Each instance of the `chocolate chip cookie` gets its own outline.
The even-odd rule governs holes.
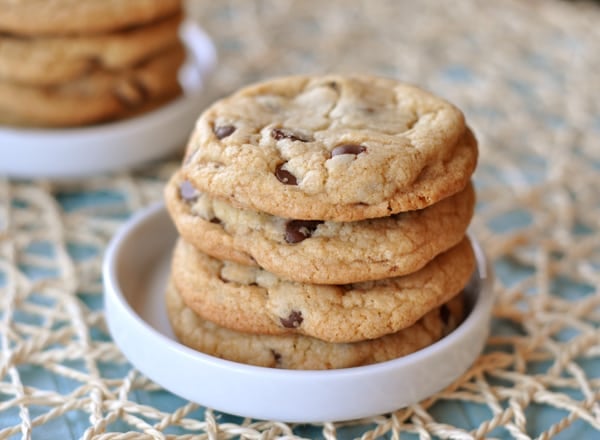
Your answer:
[[[178,29],[182,19],[182,14],[178,13],[155,23],[107,34],[74,36],[69,37],[59,36],[51,36],[24,38],[0,33],[0,80],[34,86],[50,86],[67,82],[86,76],[98,70],[113,71],[136,65],[165,49],[176,45],[178,41]]]
[[[45,126],[69,126],[89,124],[117,118],[137,112],[149,105],[157,102],[161,103],[178,95],[181,91],[178,78],[178,71],[185,58],[185,51],[180,42],[144,62],[135,66],[117,71],[99,70],[77,80],[55,86],[37,87],[0,81],[0,122],[18,125]]]
[[[0,0],[0,33],[5,33],[23,36],[58,35],[74,35],[103,33],[146,24],[181,11],[182,7],[182,0],[18,0]]]
[[[199,191],[227,200],[234,205],[286,218],[305,220],[351,221],[392,215],[399,212],[424,208],[462,190],[468,183],[477,161],[477,144],[460,111],[448,102],[416,87],[380,77],[331,75],[327,76],[299,76],[276,79],[248,87],[212,105],[199,119],[188,147],[182,173]]]
[[[306,336],[296,335],[286,335],[274,336],[249,334],[227,329],[201,318],[183,302],[174,284],[170,283],[167,289],[167,312],[175,334],[182,343],[192,348],[211,355],[238,362],[267,367],[290,369],[311,369],[315,370],[351,367],[381,362],[407,355],[432,344],[456,327],[461,322],[463,313],[463,302],[462,295],[457,295],[447,303],[431,311],[412,325],[400,331],[375,339],[351,343],[330,343]]]
[[[472,216],[475,202],[474,190],[470,183],[460,192],[422,210],[399,213],[388,217],[351,222],[313,221],[287,219],[245,209],[236,208],[225,201],[213,198],[195,189],[190,181],[181,179],[181,173],[176,173],[166,187],[165,197],[170,214],[183,238],[198,249],[214,257],[249,265],[257,264],[280,277],[304,283],[331,284],[345,284],[400,276],[419,270],[437,255],[455,245],[463,239]]]
[[[277,335],[295,333],[313,337],[330,342],[350,342],[381,337],[410,326],[431,310],[450,300],[466,286],[475,269],[475,259],[469,240],[465,238],[459,244],[439,255],[418,271],[404,276],[366,282],[340,285],[325,285],[305,284],[284,280],[263,269],[215,259],[203,254],[181,239],[175,247],[171,270],[172,278],[185,303],[201,317],[233,330],[251,333]]]

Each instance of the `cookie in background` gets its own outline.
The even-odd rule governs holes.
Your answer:
[[[0,8],[0,124],[12,126],[51,127],[83,126],[122,119],[154,109],[172,100],[182,93],[177,74],[185,60],[185,49],[177,34],[184,15],[181,0],[134,0],[126,2],[79,0],[60,0],[40,3],[10,2]]]

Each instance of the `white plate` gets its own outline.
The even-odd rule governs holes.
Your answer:
[[[156,159],[183,147],[200,112],[207,103],[202,88],[208,76],[216,64],[216,50],[210,38],[194,22],[185,22],[179,31],[190,55],[186,64],[180,71],[180,80],[185,92],[183,96],[154,111],[123,121],[82,128],[50,129],[11,128],[0,125],[0,175],[16,178],[36,178],[69,179],[88,176],[94,174],[128,168]]]
[[[487,336],[493,299],[490,270],[480,247],[475,243],[479,272],[468,291],[472,309],[463,324],[448,336],[429,347],[402,358],[368,366],[324,371],[294,371],[251,366],[220,359],[187,348],[176,341],[166,315],[164,297],[171,253],[177,234],[162,204],[157,204],[135,215],[116,235],[107,249],[103,270],[106,316],[109,329],[117,345],[136,368],[171,392],[208,407],[239,416],[291,422],[317,422],[355,419],[389,412],[421,400],[444,388],[461,375],[474,361],[483,348]]]

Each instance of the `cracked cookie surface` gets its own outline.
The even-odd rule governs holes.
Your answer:
[[[387,217],[353,222],[303,221],[282,218],[259,212],[237,208],[222,200],[213,198],[196,190],[189,181],[183,179],[177,172],[166,186],[165,197],[168,209],[182,237],[201,251],[214,257],[249,265],[256,264],[281,277],[300,282],[323,284],[344,284],[404,275],[420,269],[437,255],[455,245],[463,239],[472,216],[475,202],[474,190],[470,183],[460,192],[422,210],[406,212]]]
[[[202,114],[188,146],[182,172],[201,191],[227,200],[236,205],[282,217],[301,219],[348,221],[387,216],[398,212],[423,208],[457,192],[466,186],[477,162],[477,144],[460,111],[448,102],[416,87],[380,77],[331,75],[314,77],[304,76],[281,78],[250,86],[214,104]]]
[[[475,269],[475,259],[469,240],[465,238],[459,244],[439,255],[420,270],[409,275],[381,280],[341,285],[325,285],[305,284],[284,280],[260,268],[214,259],[198,251],[180,238],[175,248],[171,268],[172,279],[186,304],[200,316],[226,328],[244,332],[273,335],[295,333],[314,337],[330,342],[350,342],[375,338],[398,331],[413,324],[428,312],[448,301],[466,286]]]
[[[182,343],[201,352],[233,361],[267,367],[290,369],[324,369],[345,368],[381,362],[407,355],[432,344],[454,329],[462,320],[464,309],[464,301],[460,293],[447,303],[429,312],[411,326],[398,332],[375,339],[350,343],[329,343],[310,337],[298,335],[285,335],[275,336],[248,334],[227,329],[201,318],[192,310],[186,306],[174,284],[170,282],[167,288],[166,300],[168,316],[175,334]]]

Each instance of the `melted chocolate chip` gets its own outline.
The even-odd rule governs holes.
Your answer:
[[[196,201],[198,197],[199,193],[193,186],[191,182],[187,180],[183,180],[179,185],[179,190],[180,196],[184,201],[188,203],[192,203]]]
[[[222,221],[218,218],[216,217],[214,217],[210,219],[210,222],[214,224],[221,225],[222,225]]]
[[[280,318],[280,321],[283,327],[288,328],[298,328],[301,324],[303,321],[302,313],[300,311],[292,310],[290,314],[289,314],[287,318]]]
[[[280,353],[273,349],[270,349],[272,355],[275,361],[276,365],[280,365],[282,356]]]
[[[286,242],[291,244],[298,243],[310,237],[316,229],[319,224],[323,223],[323,221],[293,220],[292,220],[286,223],[285,240]]]
[[[291,173],[289,171],[285,170],[282,168],[284,164],[281,164],[276,167],[275,171],[275,175],[280,182],[285,184],[288,185],[297,185],[297,180],[295,176]]]
[[[218,139],[222,139],[231,135],[236,129],[236,127],[232,125],[224,125],[226,126],[222,126],[214,127],[213,131]]]
[[[283,128],[276,128],[271,131],[271,137],[276,140],[287,139],[294,141],[308,142],[312,140],[308,136],[302,135],[289,129]]]
[[[334,148],[331,153],[331,157],[347,154],[357,155],[367,151],[367,149],[365,146],[357,144],[343,144]]]

